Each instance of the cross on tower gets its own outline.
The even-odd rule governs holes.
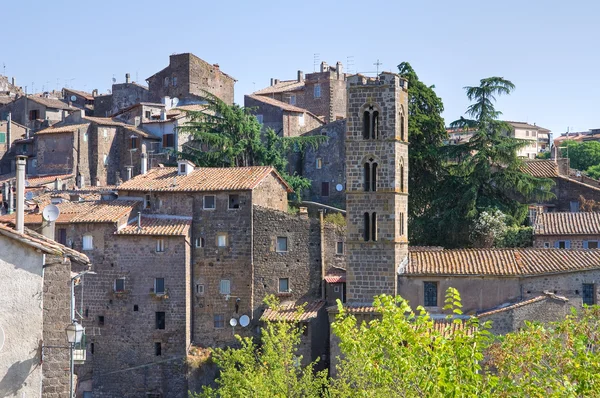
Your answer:
[[[372,64],[376,66],[377,70],[376,75],[377,73],[377,77],[379,74],[379,66],[383,65],[382,64],[381,62],[380,64],[379,58],[376,63]]]

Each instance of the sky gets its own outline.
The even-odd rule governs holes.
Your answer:
[[[600,127],[597,111],[600,92],[600,31],[597,27],[600,1],[511,0],[495,1],[486,0],[354,1],[241,1],[222,0],[134,1],[3,0],[0,4],[3,26],[0,73],[15,78],[18,85],[27,87],[28,92],[68,87],[90,92],[97,87],[102,94],[110,89],[113,77],[122,83],[127,72],[136,81],[146,84],[144,80],[169,64],[169,54],[191,52],[210,63],[218,63],[222,71],[236,78],[235,101],[242,104],[244,95],[269,85],[271,78],[294,79],[298,69],[308,73],[315,69],[315,59],[333,64],[340,60],[350,72],[376,72],[379,60],[379,70],[396,72],[398,63],[408,61],[424,83],[434,86],[445,107],[443,115],[447,124],[463,115],[469,103],[463,87],[476,85],[484,77],[500,76],[512,81],[517,86],[512,95],[498,98],[497,109],[503,112],[502,119],[535,123],[553,131],[554,135],[567,131],[584,131]]]

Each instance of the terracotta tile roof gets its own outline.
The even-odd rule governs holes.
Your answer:
[[[136,133],[145,138],[150,139],[160,140],[160,138],[154,136],[148,133],[133,125],[129,124],[116,120],[112,118],[98,117],[93,117],[85,116],[84,119],[102,126],[106,126],[121,127],[125,128],[130,131]]]
[[[63,174],[59,175],[32,176],[26,176],[26,188],[33,188],[49,184],[54,182],[58,178],[64,181],[69,179],[74,178],[73,174]],[[16,179],[15,172],[7,174],[0,175],[0,184],[4,182],[13,181]]]
[[[325,281],[328,283],[341,283],[346,282],[346,270],[341,268],[334,267],[330,269],[326,273],[325,277]]]
[[[550,130],[544,128],[540,126],[530,124],[526,122],[512,121],[504,121],[507,123],[511,125],[516,128],[523,128],[528,129],[541,130],[549,132]]]
[[[305,322],[317,317],[318,313],[323,307],[325,305],[325,301],[319,300],[307,303],[303,310],[299,312],[298,309],[305,303],[294,303],[282,304],[276,309],[267,308],[259,319],[262,321],[277,321],[300,322]]]
[[[252,99],[263,103],[269,105],[282,109],[286,111],[301,113],[310,113],[306,109],[295,106],[266,96],[247,95],[245,96]]]
[[[559,176],[558,165],[554,161],[550,160],[526,160],[522,168],[522,171],[531,175],[535,177],[542,178],[551,178]]]
[[[70,106],[66,103],[60,100],[55,98],[51,98],[32,96],[25,97],[31,100],[48,108],[58,109],[71,110],[75,110],[76,108]]]
[[[58,224],[69,224],[73,222],[73,220],[81,215],[87,215],[89,212],[97,210],[100,201],[80,202],[72,202],[68,201],[68,195],[64,195],[67,197],[61,196],[64,200],[63,202],[56,204],[60,212],[56,222]],[[43,220],[41,212],[45,206],[51,204],[51,200],[50,195],[46,194],[32,200],[39,205],[40,212],[36,213],[31,212],[24,215],[24,223],[27,225],[34,225],[41,224]],[[14,223],[15,221],[16,213],[1,216],[0,221]]]
[[[89,126],[89,122],[84,124],[75,124],[58,126],[54,127],[54,126],[41,130],[35,133],[37,135],[49,134],[62,133],[72,133],[84,128],[87,129]]]
[[[534,230],[534,235],[596,235],[600,234],[600,213],[596,212],[557,212],[555,213],[541,213],[537,215]]]
[[[77,95],[82,97],[87,100],[93,100],[94,98],[92,94],[87,92],[67,88],[62,89],[67,92],[73,93]]]
[[[87,256],[74,250],[60,244],[50,239],[27,228],[25,228],[23,233],[17,232],[10,224],[4,223],[0,223],[0,234],[18,241],[49,254],[66,256],[73,260],[85,265],[89,265],[90,261]]]
[[[165,236],[174,236],[181,235],[186,236],[192,223],[192,218],[176,217],[168,217],[170,216],[161,217],[142,215],[141,220],[141,228],[138,227],[138,218],[131,220],[130,224],[114,233],[120,235],[142,235]]]
[[[272,166],[256,166],[254,167],[212,168],[203,167],[197,168],[188,175],[178,175],[177,168],[172,167],[154,168],[144,175],[139,175],[119,186],[119,191],[153,191],[186,192],[219,191],[233,191],[252,190],[262,182],[269,174],[273,173],[285,185],[289,193],[291,189]]]
[[[480,312],[476,315],[480,318],[512,310],[521,307],[526,306],[538,302],[546,300],[551,298],[559,301],[566,302],[570,300],[562,296],[559,296],[549,292],[543,292],[546,294],[535,297],[531,299],[522,301],[512,304],[499,307],[495,309]]]
[[[71,223],[99,223],[116,222],[123,217],[128,215],[133,212],[140,203],[139,201],[121,200],[115,200],[108,202],[96,202],[86,211],[77,215],[71,219]]]
[[[287,81],[280,81],[276,84],[257,91],[252,94],[256,95],[260,95],[278,93],[282,92],[295,91],[301,90],[306,86],[304,81],[299,82],[296,80],[289,80]]]
[[[398,270],[400,275],[411,276],[484,276],[519,277],[580,271],[600,268],[600,250],[568,249],[544,249],[525,248],[521,249],[463,249],[435,251],[409,252],[410,260],[404,268]]]

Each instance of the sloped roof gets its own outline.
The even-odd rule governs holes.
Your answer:
[[[336,267],[332,267],[332,268],[328,270],[325,276],[325,281],[328,283],[341,283],[346,282],[346,270],[341,268]]]
[[[58,178],[62,180],[67,180],[75,177],[73,174],[61,174],[59,175],[54,175],[32,176],[26,176],[26,188],[33,188],[45,185],[54,182]],[[16,176],[15,172],[5,174],[0,176],[0,183],[15,180]]]
[[[541,213],[537,215],[534,230],[534,235],[596,235],[600,234],[600,213],[596,212],[556,212],[554,213]]]
[[[554,161],[550,160],[526,160],[522,168],[522,171],[535,177],[542,178],[553,178],[559,176],[558,165]]]
[[[535,303],[549,299],[554,299],[558,301],[566,302],[569,300],[563,296],[559,296],[549,292],[544,292],[545,294],[526,300],[522,301],[512,304],[503,306],[490,310],[483,311],[478,313],[476,316],[480,318],[504,312],[509,311],[522,307],[530,305]]]
[[[94,98],[92,94],[87,92],[66,88],[62,89],[67,92],[73,93],[86,99],[87,100],[93,100]]]
[[[119,186],[119,191],[148,191],[191,192],[214,191],[236,191],[251,190],[258,186],[267,176],[273,173],[291,193],[292,190],[272,166],[256,166],[254,167],[211,168],[203,167],[197,168],[188,175],[179,175],[176,167],[153,168],[148,173],[137,176]]]
[[[49,108],[58,109],[71,110],[75,110],[76,108],[70,106],[66,103],[58,99],[34,96],[25,97],[35,102],[45,106]]]
[[[269,105],[282,109],[286,111],[301,113],[310,113],[309,111],[303,108],[298,107],[285,102],[280,101],[266,96],[250,95],[245,96],[249,98],[263,103]]]
[[[254,92],[253,95],[261,95],[277,93],[302,90],[305,86],[305,81],[298,82],[296,78],[296,80],[292,80],[280,81],[276,84]]]
[[[146,215],[142,215],[141,220],[141,226],[138,226],[138,216],[134,219],[125,227],[114,233],[120,235],[141,235],[164,236],[170,236],[187,235],[192,222],[192,217],[181,217],[171,216],[159,217]]]
[[[400,275],[411,276],[483,276],[518,277],[560,273],[581,271],[600,268],[600,250],[568,249],[544,249],[523,248],[519,249],[459,249],[453,250],[410,252],[408,265],[398,271]]]
[[[542,130],[546,132],[547,132],[551,131],[540,126],[530,124],[526,122],[512,121],[504,121],[507,123],[511,125],[516,128],[522,128],[536,130]]]
[[[84,124],[75,124],[56,126],[57,127],[52,126],[45,129],[39,131],[34,134],[38,135],[48,134],[63,133],[72,133],[77,131],[81,128],[86,128],[89,126],[89,122]]]
[[[116,222],[133,211],[140,203],[139,201],[123,200],[115,200],[107,202],[96,202],[84,212],[79,212],[77,216],[73,217],[70,221],[72,223],[99,223]]]
[[[277,321],[300,322],[305,322],[317,317],[319,310],[321,310],[326,302],[322,300],[305,303],[289,303],[280,305],[279,307],[275,309],[267,308],[259,319],[262,321]],[[300,307],[305,304],[304,310],[298,311]]]

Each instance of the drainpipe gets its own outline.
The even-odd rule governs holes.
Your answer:
[[[25,180],[26,156],[17,156],[16,187],[16,231],[20,233],[24,233],[24,211],[25,189]]]
[[[326,267],[325,260],[325,250],[324,227],[324,213],[322,209],[319,209],[320,233],[320,245],[321,267],[321,299],[325,301],[325,265]]]

